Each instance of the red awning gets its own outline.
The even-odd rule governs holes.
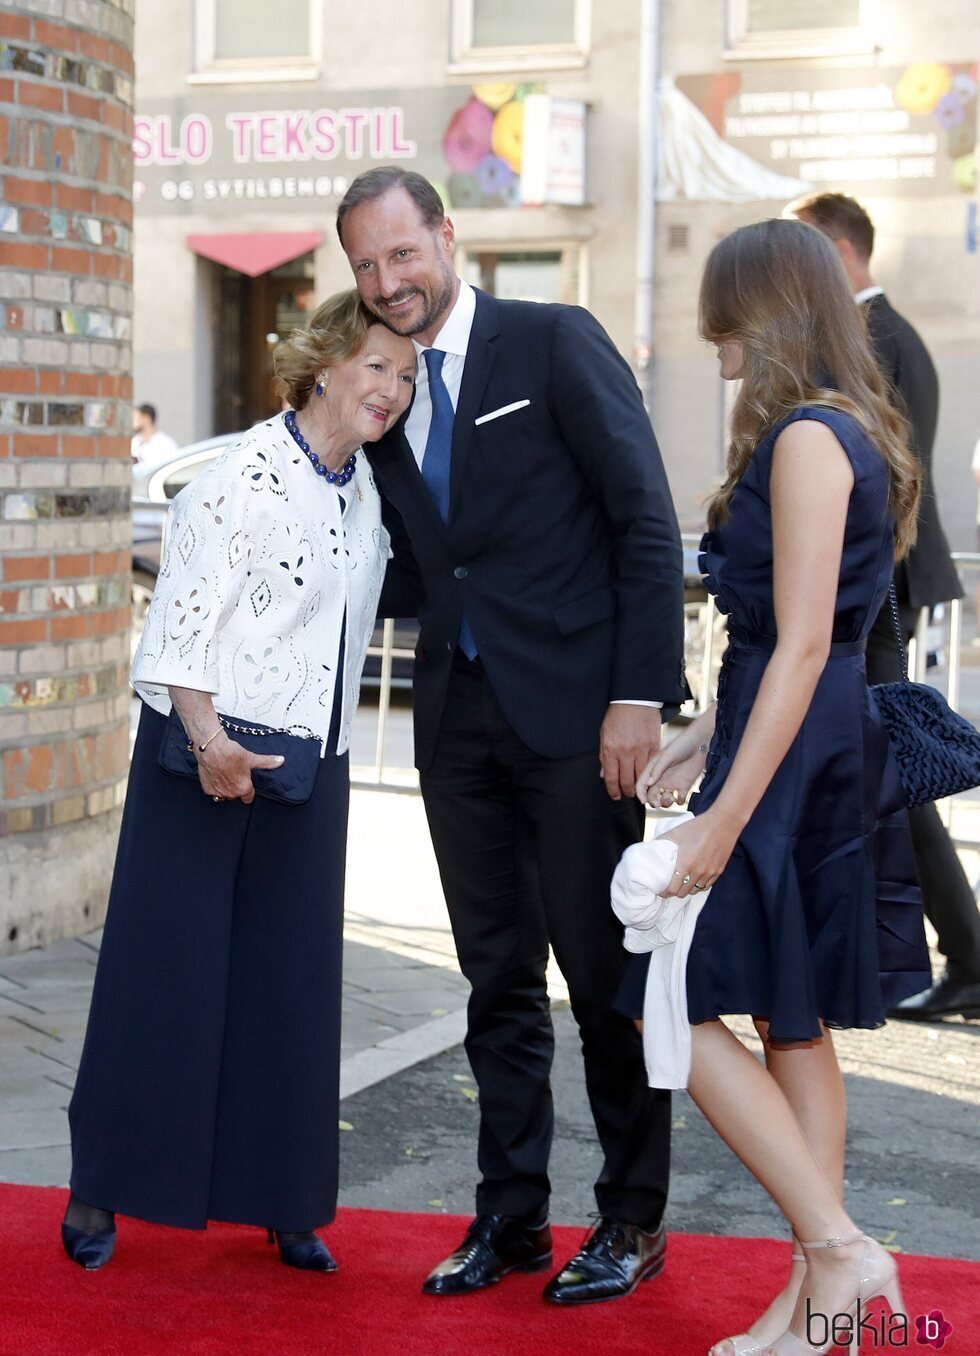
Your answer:
[[[321,244],[323,236],[321,231],[299,232],[254,232],[230,234],[193,234],[186,238],[187,246],[197,255],[222,264],[254,278],[309,252]]]

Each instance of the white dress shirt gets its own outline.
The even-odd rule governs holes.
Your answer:
[[[151,436],[145,437],[138,433],[131,438],[131,454],[135,462],[147,462],[154,461],[172,453],[178,449],[178,443],[174,438],[158,429]]]
[[[457,407],[462,380],[466,354],[476,308],[476,298],[474,290],[467,282],[460,280],[460,290],[453,308],[431,346],[445,353],[442,375],[455,412]],[[405,433],[419,466],[422,464],[431,421],[432,405],[428,382],[428,369],[422,357],[426,347],[414,341],[418,367],[414,402],[405,427]]]
[[[431,348],[445,352],[442,375],[455,412],[458,405],[467,349],[475,315],[476,297],[474,288],[461,279],[459,292],[453,308],[433,342]],[[405,433],[418,465],[422,466],[432,415],[432,406],[428,382],[428,369],[422,356],[427,349],[414,340],[418,365],[414,401],[405,426]],[[662,702],[619,699],[611,704],[625,704],[661,708]]]
[[[169,685],[209,692],[219,713],[319,738],[324,753],[338,680],[343,684],[338,755],[347,750],[363,664],[372,633],[389,551],[389,536],[381,523],[380,500],[369,465],[359,451],[354,479],[340,490],[318,476],[279,415],[252,428],[183,489],[174,499],[166,552],[130,677],[139,696],[162,715],[170,713]],[[343,671],[337,674],[341,634],[346,636]]]
[[[884,288],[879,285],[871,285],[854,294],[854,302],[859,305],[871,299],[876,296],[884,294]]]

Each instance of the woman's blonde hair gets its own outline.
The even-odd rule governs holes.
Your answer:
[[[365,344],[369,327],[380,322],[363,306],[356,289],[350,289],[331,296],[318,307],[305,325],[294,329],[290,335],[276,346],[273,356],[276,394],[296,410],[302,410],[309,399],[319,372],[346,361],[362,350]]]
[[[914,543],[920,487],[919,466],[908,445],[908,424],[889,396],[837,252],[821,231],[799,220],[774,219],[739,228],[720,241],[709,255],[702,280],[699,305],[701,335],[710,342],[736,341],[744,348],[741,387],[734,405],[726,480],[708,502],[708,526],[727,522],[729,502],[760,440],[775,423],[801,405],[820,405],[849,413],[858,421],[884,456],[890,475],[890,509],[896,522],[896,559],[902,558]]]

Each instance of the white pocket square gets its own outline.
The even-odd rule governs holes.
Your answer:
[[[530,405],[530,399],[522,399],[494,410],[475,419],[475,425],[480,425]]]

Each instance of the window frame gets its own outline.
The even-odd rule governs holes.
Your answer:
[[[576,272],[577,294],[573,304],[587,308],[589,292],[589,243],[584,240],[557,239],[548,237],[532,240],[509,237],[505,240],[477,237],[461,243],[457,241],[454,262],[458,276],[465,278],[470,259],[485,253],[498,255],[561,254],[563,267],[567,256],[573,252],[578,255]]]
[[[266,58],[222,58],[216,55],[217,0],[196,0],[194,20],[194,69],[186,76],[189,84],[209,84],[312,81],[319,78],[323,40],[321,0],[306,0],[309,13],[309,52],[289,57],[278,56]]]
[[[592,0],[575,0],[574,37],[570,43],[546,43],[530,46],[523,44],[477,47],[474,42],[474,0],[451,0],[449,73],[465,75],[489,73],[582,69],[587,64],[590,47]]]
[[[770,59],[869,54],[876,50],[880,16],[880,0],[859,0],[859,17],[857,25],[831,28],[773,30],[763,33],[748,33],[748,0],[725,0],[725,58],[731,60]]]

